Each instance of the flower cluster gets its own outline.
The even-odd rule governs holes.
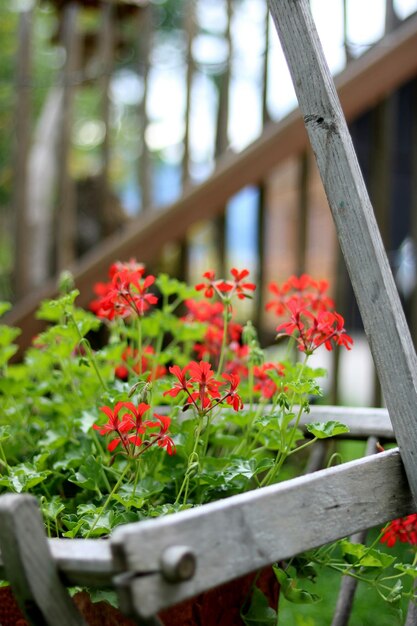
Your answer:
[[[334,301],[327,295],[328,285],[327,281],[315,281],[308,275],[304,274],[299,278],[293,276],[281,286],[275,283],[269,285],[270,292],[274,294],[275,298],[266,304],[266,309],[273,311],[278,317],[287,316],[288,320],[277,326],[278,337],[287,336],[295,338],[299,350],[307,354],[311,354],[323,344],[328,351],[332,350],[335,345],[342,346],[350,350],[353,343],[352,338],[346,333],[343,317],[334,310]]]
[[[104,283],[97,283],[94,289],[98,298],[90,304],[91,310],[100,318],[111,320],[115,318],[127,318],[133,315],[142,317],[147,310],[158,302],[158,297],[148,291],[155,281],[155,277],[151,275],[144,276],[145,270],[144,266],[132,260],[128,263],[117,263],[112,265],[109,271],[110,282]]]
[[[207,413],[213,410],[217,406],[225,402],[229,404],[237,411],[243,407],[243,403],[237,391],[240,380],[237,375],[225,373],[221,376],[225,379],[225,383],[216,379],[210,364],[206,361],[195,362],[191,361],[187,366],[182,369],[176,365],[169,368],[170,373],[178,379],[171,388],[164,392],[164,396],[168,395],[176,398],[180,392],[185,392],[187,404],[193,405],[198,413]]]
[[[393,547],[397,541],[404,543],[408,543],[411,545],[417,545],[417,514],[412,514],[402,518],[400,518],[392,521],[384,528],[382,537],[381,538],[381,542],[386,544],[389,547]]]
[[[230,300],[235,294],[240,299],[250,298],[251,296],[249,292],[253,292],[256,288],[255,284],[250,282],[244,282],[249,274],[249,270],[245,269],[240,271],[233,267],[230,271],[234,280],[216,279],[214,271],[210,270],[204,273],[203,276],[207,281],[196,285],[196,291],[204,291],[205,298],[211,298],[216,294],[222,299]]]
[[[151,405],[141,402],[136,406],[131,402],[117,402],[112,410],[109,406],[103,406],[99,409],[108,417],[107,423],[103,425],[94,424],[93,428],[103,435],[109,435],[113,437],[106,447],[111,453],[120,445],[125,453],[129,458],[136,458],[156,443],[159,447],[166,448],[169,455],[175,454],[175,445],[168,432],[171,420],[169,416],[153,413],[153,419],[144,419],[144,415],[149,411]]]

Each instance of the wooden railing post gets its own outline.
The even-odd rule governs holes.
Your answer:
[[[15,297],[19,299],[28,293],[30,286],[30,260],[27,243],[28,233],[28,156],[30,144],[31,110],[30,78],[31,70],[31,54],[33,10],[23,11],[19,19],[18,49],[16,75],[16,110],[15,119],[16,141],[15,147],[13,196],[15,240],[14,275]]]
[[[385,401],[391,417],[413,496],[417,503],[417,358],[364,182],[333,81],[324,56],[307,0],[269,0],[270,8],[290,70],[304,120],[318,165],[364,324],[365,329],[384,393]]]

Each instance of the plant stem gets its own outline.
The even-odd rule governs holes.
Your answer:
[[[142,374],[142,319],[140,315],[139,316],[138,314],[136,326],[137,324],[137,336],[138,354],[138,358],[139,376],[143,375]]]
[[[203,419],[201,415],[198,415],[199,421],[196,431],[194,445],[192,451],[188,459],[187,467],[182,484],[174,504],[178,504],[184,488],[186,489],[185,498],[188,494],[188,485],[190,478],[190,472],[192,464],[196,461],[193,460],[196,458],[198,459],[197,450],[203,425]]]
[[[75,327],[78,335],[80,339],[79,346],[84,345],[86,349],[88,357],[96,373],[99,380],[105,391],[107,391],[107,387],[102,377],[96,362],[95,357],[92,350],[89,342],[86,338],[82,336],[75,319],[72,313],[68,314]]]
[[[227,340],[228,327],[229,313],[229,304],[226,300],[224,304],[223,317],[223,333],[221,349],[219,362],[217,370],[216,376],[219,376],[222,371],[224,361],[226,352]]]
[[[124,469],[117,482],[108,496],[104,504],[90,529],[87,534],[85,538],[89,538],[91,534],[94,530],[103,514],[107,508],[112,498],[119,488],[129,468],[129,464],[128,462]]]

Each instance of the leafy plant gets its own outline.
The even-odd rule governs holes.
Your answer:
[[[283,361],[267,361],[251,322],[242,327],[235,319],[236,302],[252,296],[256,286],[248,280],[249,271],[233,268],[229,279],[217,279],[212,271],[204,273],[204,281],[193,288],[167,276],[146,275],[144,265],[133,261],[111,265],[108,282],[97,284],[90,312],[76,307],[77,295],[68,276],[62,280],[60,297],[41,304],[37,316],[49,324],[34,340],[21,363],[9,363],[16,350],[13,342],[20,331],[0,325],[0,400],[2,415],[0,430],[0,490],[32,493],[39,498],[49,536],[78,537],[104,537],[120,524],[168,514],[273,483],[303,470],[304,451],[318,440],[346,433],[349,429],[339,421],[312,422],[300,430],[301,415],[308,414],[311,400],[321,396],[318,380],[325,372],[309,365],[310,356],[319,348],[352,347],[352,340],[346,332],[342,316],[336,312],[325,281],[314,281],[310,276],[292,277],[281,286],[274,283],[269,287],[274,299],[266,307],[279,317],[278,339],[289,338]],[[396,607],[403,595],[412,596],[412,584],[416,574],[415,560],[410,566],[379,550],[345,540],[273,567],[284,597],[294,603],[316,603],[318,596],[304,588],[303,578],[313,582],[320,568],[325,567],[370,583],[385,601]],[[242,615],[246,624],[276,624],[276,612],[257,588]],[[415,518],[387,528],[382,537],[389,546],[396,538],[416,544]],[[106,331],[107,339],[96,348],[98,331]],[[0,305],[3,314],[8,305]]]

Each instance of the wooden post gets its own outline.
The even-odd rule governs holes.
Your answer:
[[[306,272],[306,256],[308,241],[307,233],[308,227],[308,212],[309,206],[308,197],[309,175],[310,171],[309,160],[309,155],[308,151],[304,151],[298,158],[298,178],[297,182],[298,196],[298,217],[297,230],[298,234],[296,256],[296,272],[299,274]]]
[[[55,255],[57,272],[61,271],[70,265],[75,260],[76,228],[75,199],[75,189],[69,173],[69,153],[71,145],[72,113],[72,108],[75,85],[76,72],[79,66],[79,43],[76,28],[77,28],[78,6],[75,2],[65,5],[62,17],[63,23],[63,42],[66,52],[66,61],[63,73],[63,96],[60,125],[60,137],[58,151],[58,161],[59,165],[58,178],[58,194],[55,220],[56,246]]]
[[[151,162],[150,153],[146,139],[146,132],[149,120],[147,111],[148,95],[148,88],[150,64],[150,57],[152,37],[152,4],[148,3],[139,13],[140,24],[139,41],[141,72],[143,80],[143,95],[139,111],[142,140],[142,152],[140,158],[140,168],[139,177],[142,201],[142,209],[146,211],[150,208],[152,201],[151,176]]]
[[[219,90],[219,99],[217,115],[216,140],[215,145],[215,155],[217,161],[227,150],[229,141],[228,136],[229,114],[229,102],[232,50],[231,24],[232,18],[232,0],[226,0],[227,22],[225,37],[228,49],[228,55],[224,72],[220,77]],[[226,231],[227,225],[226,216],[227,204],[223,210],[217,217],[214,222],[213,234],[215,238],[214,244],[217,250],[218,268],[219,276],[226,276],[227,240]]]
[[[87,626],[84,620],[78,612],[67,591],[60,580],[57,568],[50,551],[45,534],[43,521],[35,497],[28,495],[7,494],[0,498],[0,547],[5,566],[7,578],[10,582],[19,605],[32,626],[56,626],[60,624],[67,626]]]
[[[417,503],[417,422],[416,418],[417,396],[417,358],[368,195],[330,72],[327,66],[307,0],[269,0],[270,7],[290,70],[304,120],[318,165],[335,222],[341,246],[361,313],[370,346],[382,386],[387,407],[392,420],[413,496]]]
[[[414,244],[417,246],[417,79],[413,81],[412,98],[412,109],[413,113],[412,122],[411,175],[411,201],[410,205],[411,225],[411,233]],[[414,341],[415,347],[417,344],[417,286],[411,296],[410,315],[410,323],[411,331]]]
[[[110,151],[110,106],[109,89],[114,58],[115,33],[114,30],[114,4],[105,2],[101,6],[101,25],[99,39],[99,55],[102,71],[102,76],[100,81],[100,85],[102,102],[102,119],[105,126],[105,133],[102,148],[102,163],[100,177],[100,189],[96,214],[99,220],[101,227],[101,236],[106,237],[112,233],[112,224],[111,207],[109,201],[109,173]]]
[[[30,148],[31,126],[31,103],[30,90],[32,33],[33,10],[21,12],[18,34],[18,48],[16,74],[15,145],[13,194],[15,242],[14,265],[14,295],[17,300],[28,294],[30,290],[30,248],[26,245],[29,236],[28,211],[28,156]]]
[[[267,197],[267,180],[262,180],[258,186],[259,195],[258,200],[258,212],[257,219],[258,225],[256,246],[258,263],[256,281],[258,286],[255,303],[255,312],[254,321],[259,333],[259,337],[262,344],[265,333],[263,326],[265,299],[265,278],[266,274],[265,259],[266,234],[268,215],[266,203]],[[262,72],[262,124],[263,130],[270,119],[267,104],[268,82],[269,73],[268,69],[269,57],[269,42],[270,38],[269,17],[269,12],[267,6],[265,11],[264,32],[264,39],[265,43]]]

